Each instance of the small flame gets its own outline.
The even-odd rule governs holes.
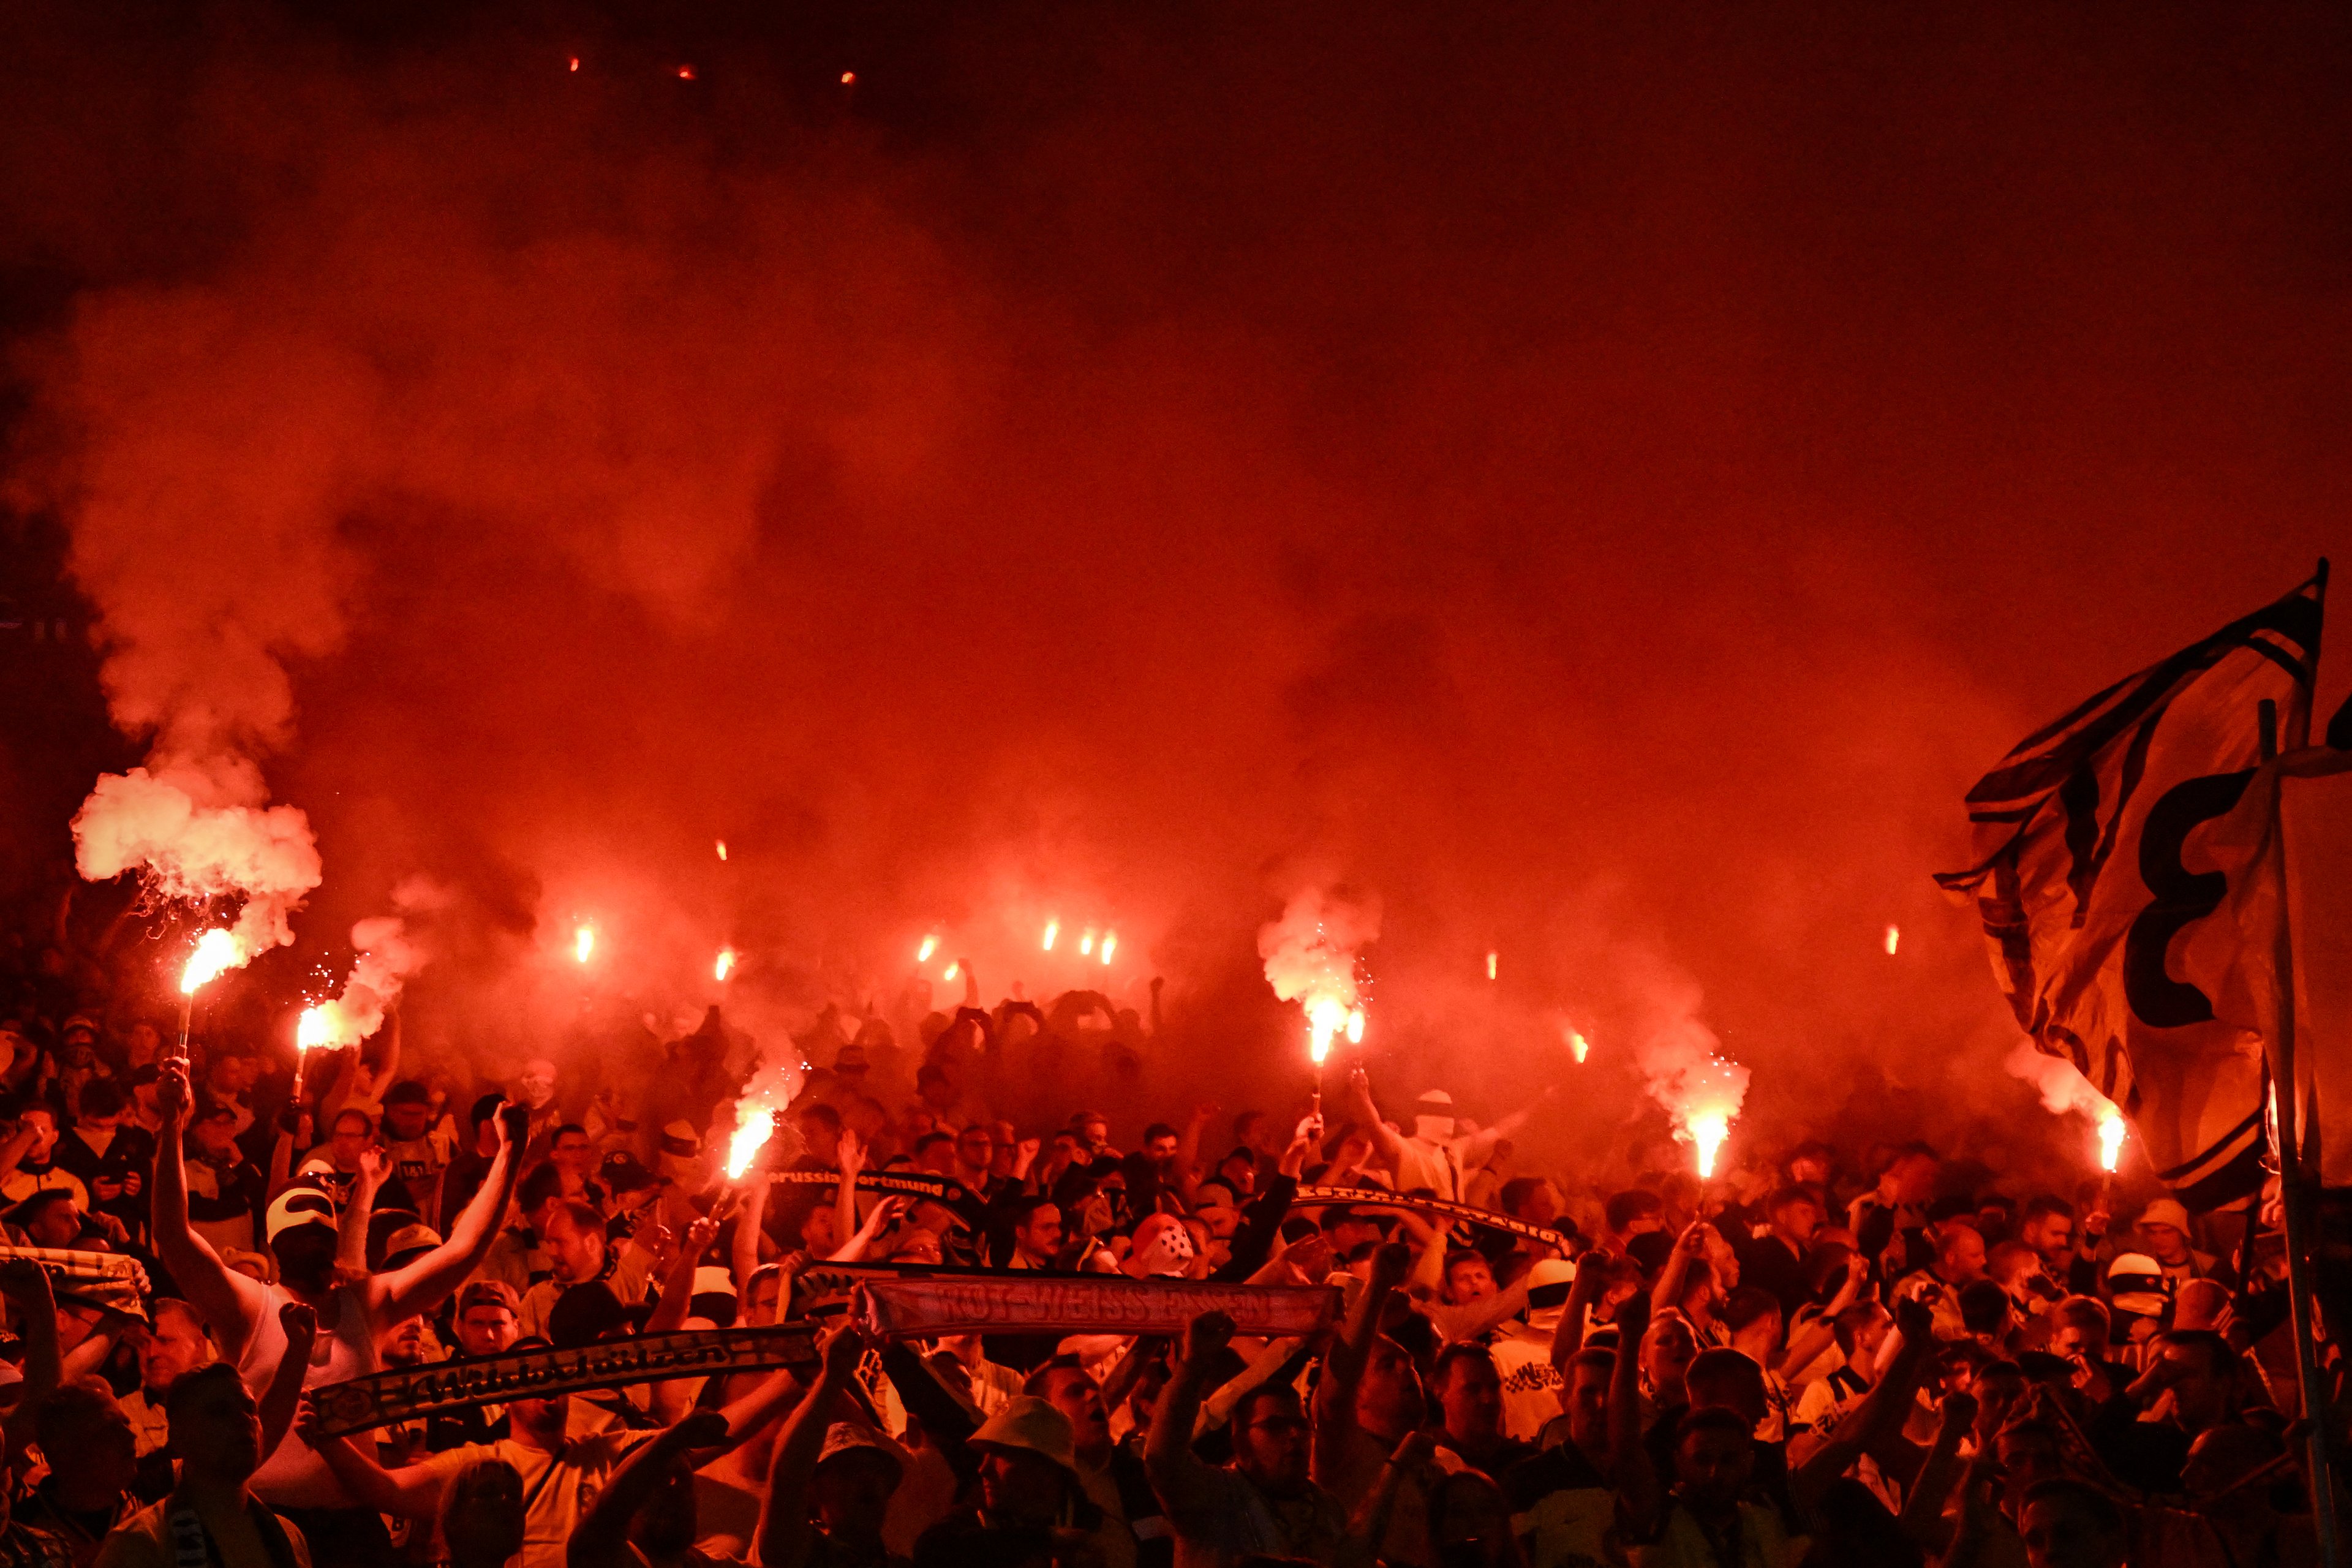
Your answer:
[[[183,993],[190,995],[221,973],[242,963],[244,957],[232,933],[225,928],[212,928],[201,934],[184,970],[179,985]]]
[[[714,966],[714,979],[722,983],[728,979],[737,962],[737,953],[730,948],[721,949],[717,955]]]
[[[723,862],[728,860],[729,855],[727,844],[723,839],[715,841],[717,858]]]
[[[1364,1011],[1360,1006],[1349,1010],[1345,1027],[1345,1035],[1350,1044],[1360,1044],[1363,1038],[1366,1022]]]
[[[1686,1130],[1696,1148],[1697,1174],[1703,1179],[1711,1177],[1719,1148],[1727,1136],[1729,1118],[1720,1113],[1709,1112],[1692,1116]]]
[[[951,982],[958,978],[960,972],[960,964],[952,963],[942,972],[942,980]]]
[[[569,58],[569,70],[575,73],[580,69],[581,61],[579,57],[573,56]]]
[[[769,1141],[774,1130],[774,1112],[767,1104],[746,1100],[738,1104],[738,1126],[730,1136],[726,1168],[730,1179],[741,1177],[758,1152]]]
[[[1587,1059],[1591,1047],[1588,1038],[1571,1026],[1566,1028],[1567,1041],[1575,1062],[1582,1065]]]
[[[1054,949],[1060,929],[1057,921],[1049,921],[1044,931],[1042,945],[1044,951],[1050,952]]]
[[[678,66],[676,73],[678,79],[691,81],[697,79],[697,73],[695,68],[691,64]]]
[[[1900,935],[1898,927],[1890,923],[1885,930],[1884,940],[1885,952],[1889,955],[1895,955],[1898,949]]]
[[[574,933],[573,951],[575,961],[583,965],[590,962],[596,945],[596,934],[593,925],[583,923],[577,927]]]
[[[927,935],[920,943],[918,954],[918,963],[928,962],[937,950],[940,939],[935,935]]]
[[[2100,1161],[2102,1171],[2112,1174],[2116,1169],[2127,1125],[2120,1115],[2111,1110],[2099,1120],[2098,1134],[2101,1149]]]
[[[1096,939],[1095,932],[1090,929],[1084,933],[1081,941],[1079,950],[1082,955],[1091,954],[1094,949]]]
[[[1112,962],[1118,941],[1116,933],[1107,931],[1100,943],[1099,955],[1102,963],[1108,966]]]
[[[845,86],[854,86],[857,79],[855,70],[843,71],[839,79],[841,84]]]
[[[1486,954],[1486,978],[1491,982],[1497,978],[1498,963],[1498,952],[1491,951]]]

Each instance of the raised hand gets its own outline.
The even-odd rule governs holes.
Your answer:
[[[359,1180],[362,1185],[371,1191],[380,1188],[392,1173],[394,1165],[387,1152],[379,1147],[372,1145],[362,1150],[359,1157]]]
[[[281,1305],[278,1315],[281,1328],[289,1344],[306,1344],[314,1340],[318,1325],[316,1313],[313,1308],[300,1301],[289,1300]]]
[[[184,1130],[193,1104],[184,1058],[174,1057],[164,1060],[160,1067],[157,1089],[157,1104],[162,1121],[167,1129],[176,1131]]]
[[[686,1450],[719,1447],[727,1443],[731,1435],[731,1426],[728,1416],[721,1411],[715,1409],[699,1409],[691,1412],[663,1434],[663,1440],[675,1448]]]
[[[1187,1327],[1185,1341],[1185,1359],[1188,1363],[1205,1366],[1210,1359],[1229,1344],[1235,1331],[1235,1324],[1229,1315],[1217,1310],[1197,1315]]]
[[[16,1257],[0,1261],[0,1297],[27,1308],[37,1306],[42,1311],[53,1311],[53,1292],[48,1273],[40,1264],[28,1258]]]

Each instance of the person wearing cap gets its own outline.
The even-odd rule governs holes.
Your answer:
[[[681,1119],[668,1121],[661,1131],[656,1169],[658,1176],[684,1191],[699,1191],[706,1178],[701,1140],[690,1122]]]
[[[290,1187],[269,1205],[264,1236],[279,1272],[279,1284],[266,1287],[226,1268],[215,1248],[191,1228],[182,1136],[191,1109],[187,1077],[177,1062],[167,1065],[160,1100],[166,1117],[152,1184],[154,1244],[158,1257],[215,1334],[224,1358],[254,1388],[267,1385],[289,1350],[279,1307],[288,1301],[305,1304],[317,1315],[319,1348],[306,1362],[306,1387],[344,1382],[377,1369],[376,1341],[398,1322],[437,1308],[486,1256],[513,1190],[512,1132],[501,1119],[503,1144],[489,1180],[459,1218],[446,1242],[397,1269],[339,1282],[335,1268],[339,1237],[333,1205],[315,1188]],[[310,1449],[282,1444],[251,1478],[254,1494],[295,1516],[323,1552],[346,1568],[387,1563],[391,1547],[380,1517],[356,1502]]]
[[[1389,1170],[1400,1193],[1426,1188],[1443,1200],[1462,1201],[1468,1174],[1482,1168],[1492,1159],[1497,1143],[1516,1131],[1532,1114],[1533,1106],[1521,1107],[1488,1129],[1465,1134],[1460,1131],[1452,1096],[1442,1089],[1426,1091],[1416,1104],[1412,1134],[1403,1137],[1382,1120],[1372,1097],[1368,1074],[1360,1067],[1349,1071],[1347,1093],[1349,1113],[1371,1138],[1378,1161]]]
[[[319,1432],[317,1411],[307,1402],[295,1427],[304,1445],[352,1495],[377,1512],[428,1521],[435,1516],[446,1482],[481,1459],[499,1459],[513,1466],[523,1479],[526,1505],[521,1568],[563,1568],[567,1544],[581,1529],[590,1505],[625,1457],[658,1434],[616,1427],[582,1436],[569,1432],[572,1396],[559,1394],[549,1398],[518,1399],[509,1404],[509,1434],[495,1442],[457,1447],[388,1471],[347,1437],[326,1438]],[[706,1463],[772,1419],[799,1387],[790,1371],[780,1370],[713,1413],[725,1423],[696,1454],[697,1463]],[[515,1342],[513,1352],[549,1350],[549,1341],[527,1338]]]
[[[2215,1256],[2195,1249],[2191,1243],[2192,1232],[2189,1213],[2179,1201],[2168,1197],[2151,1202],[2140,1215],[2136,1227],[2143,1249],[2156,1260],[2166,1279],[2174,1286],[2189,1279],[2216,1279],[2227,1288],[2235,1288],[2235,1272]]]
[[[1293,1386],[1279,1383],[1262,1384],[1235,1403],[1229,1415],[1234,1459],[1227,1467],[1210,1466],[1192,1451],[1196,1419],[1235,1329],[1229,1316],[1213,1311],[1195,1317],[1188,1327],[1181,1358],[1155,1408],[1144,1455],[1148,1474],[1176,1535],[1176,1568],[1223,1568],[1238,1557],[1277,1556],[1332,1562],[1348,1534],[1348,1521],[1338,1500],[1310,1479],[1308,1426]]]
[[[459,1356],[484,1357],[504,1354],[520,1339],[519,1302],[511,1288],[499,1280],[476,1279],[462,1287],[455,1300],[451,1327]],[[427,1416],[424,1446],[429,1452],[440,1452],[467,1444],[488,1444],[509,1435],[505,1405],[494,1402],[469,1405]]]
[[[1099,1384],[1075,1355],[1058,1355],[1027,1378],[1022,1392],[1045,1399],[1066,1416],[1073,1429],[1074,1467],[1088,1497],[1103,1513],[1103,1524],[1095,1535],[1107,1568],[1170,1568],[1174,1555],[1169,1528],[1138,1450],[1114,1443]]]
[[[956,1552],[969,1537],[1011,1531],[1072,1531],[1094,1536],[1103,1528],[1103,1513],[1088,1497],[1076,1470],[1073,1430],[1069,1418],[1045,1399],[1022,1394],[1012,1398],[980,1425],[962,1444],[968,1463],[976,1462],[980,1487],[978,1505],[955,1511],[926,1531],[915,1549],[918,1561]]]
[[[439,1217],[442,1177],[457,1154],[457,1137],[445,1120],[442,1125],[434,1125],[431,1090],[419,1079],[406,1079],[394,1084],[383,1097],[381,1134],[385,1152],[392,1163],[391,1184],[394,1205],[425,1216]]]
[[[845,1321],[830,1331],[821,1348],[823,1370],[783,1421],[775,1439],[765,1496],[759,1514],[754,1558],[764,1568],[876,1568],[906,1561],[888,1553],[882,1533],[889,1502],[904,1474],[905,1461],[895,1443],[858,1421],[833,1417],[856,1410],[845,1397],[864,1348],[854,1324]]]

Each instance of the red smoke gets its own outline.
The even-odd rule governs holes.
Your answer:
[[[26,502],[67,515],[124,724],[233,740],[318,826],[327,882],[298,925],[320,947],[419,872],[459,891],[414,999],[425,1036],[504,1056],[557,1032],[577,1001],[569,931],[593,917],[611,984],[695,1003],[722,943],[747,954],[730,993],[781,1010],[895,990],[923,932],[999,981],[1061,988],[1031,957],[1046,918],[1118,930],[1122,1005],[1170,976],[1172,1063],[1301,1089],[1295,1014],[1265,993],[1252,942],[1291,890],[1328,875],[1380,897],[1374,1077],[1393,1093],[1441,1083],[1491,1118],[1534,1076],[1613,1073],[1555,1119],[1597,1140],[1641,1109],[1633,1053],[1664,1012],[1697,1017],[1754,1076],[1744,1128],[1911,1089],[1894,1123],[1945,1131],[2032,1106],[1970,922],[1927,883],[1962,839],[1958,795],[2001,749],[2081,695],[2304,575],[2345,517],[2343,21],[2319,7],[2221,21],[1828,6],[1711,22],[1529,9],[1207,7],[1159,16],[1076,6],[815,44],[721,26],[659,39],[604,27],[331,37],[265,9],[118,36],[63,5],[0,22],[21,91],[0,98],[0,221],[59,302],[18,332]],[[1578,1069],[1552,1021],[1564,1009],[1594,1044]]]

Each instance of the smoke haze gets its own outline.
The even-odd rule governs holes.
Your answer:
[[[1836,1109],[2000,1153],[2037,1131],[1973,921],[1927,882],[1964,850],[1959,795],[2018,737],[2104,683],[2286,589],[2345,531],[2352,23],[2330,9],[1792,6],[1710,18],[1595,6],[903,5],[828,22],[446,6],[401,25],[297,23],[291,8],[14,6],[0,28],[0,226],[12,295],[16,505],[66,521],[74,576],[97,610],[116,720],[166,755],[242,759],[313,824],[325,871],[272,984],[348,965],[336,939],[419,873],[450,893],[411,1000],[417,1037],[506,1063],[562,1035],[591,989],[675,1023],[715,997],[711,955],[740,949],[727,1003],[761,1029],[901,990],[927,932],[996,991],[1099,986],[1126,1007],[1168,978],[1157,1081],[1273,1097],[1304,1089],[1296,1009],[1274,1002],[1253,943],[1298,887],[1329,878],[1378,898],[1370,1065],[1389,1099],[1442,1086],[1489,1121],[1550,1079],[1562,1146],[1616,1144],[1646,1114],[1636,1048],[1671,1014],[1752,1072],[1743,1131],[1779,1136]],[[1045,922],[1119,933],[1114,965],[1040,945]],[[580,921],[599,928],[593,975],[568,956]]]

